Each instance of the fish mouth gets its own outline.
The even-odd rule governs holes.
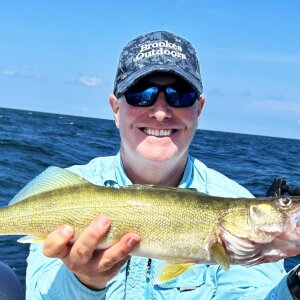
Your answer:
[[[152,136],[160,138],[165,137],[169,137],[174,134],[174,133],[178,131],[177,129],[155,129],[146,127],[143,127],[142,129],[141,127],[141,131],[148,136]]]
[[[291,239],[295,241],[299,241],[300,235],[300,212],[298,212],[289,218],[288,218],[285,223],[284,228],[282,235],[283,236],[287,239]]]
[[[295,229],[298,235],[299,233],[300,235],[300,221],[298,221]]]

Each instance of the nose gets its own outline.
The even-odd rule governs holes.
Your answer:
[[[163,92],[160,92],[156,101],[150,108],[149,117],[157,119],[158,121],[162,121],[166,119],[167,118],[171,118],[172,114],[172,109],[167,102],[165,95]]]

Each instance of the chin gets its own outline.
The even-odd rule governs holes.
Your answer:
[[[144,149],[147,151],[139,151],[139,154],[144,158],[148,160],[153,161],[161,162],[169,160],[177,156],[178,156],[178,149],[155,149],[151,150],[149,147],[148,149]]]

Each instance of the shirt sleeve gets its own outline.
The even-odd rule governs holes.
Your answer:
[[[106,299],[106,289],[99,291],[94,291],[89,289],[80,282],[71,271],[69,271],[65,265],[58,259],[48,258],[42,254],[42,245],[38,244],[31,244],[30,251],[27,261],[28,265],[26,279],[26,299],[33,299],[37,300],[44,299],[54,299],[67,300],[71,299],[76,300],[99,300]]]

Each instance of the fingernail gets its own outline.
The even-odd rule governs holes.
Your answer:
[[[138,244],[139,240],[133,238],[129,238],[128,242],[127,240],[127,245],[132,248]]]
[[[106,228],[109,223],[109,219],[107,217],[103,216],[102,216],[100,217],[99,217],[97,221],[97,225],[98,225],[103,228]]]
[[[69,225],[65,225],[62,227],[62,231],[61,229],[62,233],[66,236],[70,236],[73,232],[72,226],[71,228]]]

